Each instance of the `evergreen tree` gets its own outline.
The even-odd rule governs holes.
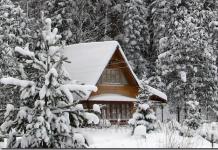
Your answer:
[[[191,129],[196,130],[200,127],[201,123],[201,115],[199,111],[200,111],[199,102],[195,101],[188,101],[187,103],[186,101],[187,109],[187,117],[184,121],[183,123]]]
[[[165,36],[160,39],[159,44],[158,68],[161,70],[162,77],[162,81],[166,84],[167,88],[167,94],[171,104],[172,109],[178,108],[180,111],[183,107],[186,112],[185,103],[188,100],[196,100],[200,102],[200,106],[212,107],[212,103],[216,102],[217,80],[216,75],[217,77],[216,57],[215,52],[212,47],[211,40],[211,35],[208,29],[209,22],[213,18],[213,14],[209,11],[203,10],[203,3],[200,1],[180,1],[175,8],[173,15],[170,22],[169,21],[170,28],[165,35]]]
[[[155,125],[156,119],[155,113],[152,108],[151,103],[149,100],[149,97],[150,93],[148,91],[148,86],[145,80],[142,80],[142,86],[139,91],[139,95],[137,97],[136,108],[136,112],[134,113],[132,118],[128,122],[131,127],[133,127],[132,135],[133,133],[134,135],[134,131],[136,127],[140,125],[144,125],[146,127],[147,131],[148,132],[155,129]]]
[[[13,50],[16,45],[23,46],[30,40],[29,36],[30,38],[31,31],[28,26],[29,22],[29,21],[26,17],[26,15],[20,7],[18,3],[13,3],[9,0],[0,0],[0,60],[1,58],[0,67],[0,77],[7,76],[19,77],[21,74],[22,67],[18,64],[16,58],[13,56],[15,55],[14,50]],[[19,105],[18,94],[18,90],[11,90],[2,86],[1,85],[0,96],[1,102],[1,107],[5,108],[7,102],[10,102]]]
[[[124,16],[124,27],[125,49],[124,49],[128,59],[135,73],[141,78],[144,72],[148,72],[146,65],[149,63],[145,61],[145,56],[149,54],[148,53],[149,38],[148,27],[146,20],[147,14],[147,9],[145,8],[145,4],[143,1],[139,0],[129,0],[131,1],[126,3],[126,10]]]
[[[54,26],[58,28],[59,29],[62,36],[62,40],[65,40],[67,44],[77,43],[89,41],[93,41],[96,37],[98,33],[98,26],[96,26],[96,17],[98,18],[99,15],[95,16],[96,12],[96,9],[93,2],[90,0],[76,0],[70,1],[60,0],[57,0],[53,1],[49,1],[45,2],[46,7],[45,10],[45,14],[46,14],[51,17],[54,21]]]
[[[21,107],[15,108],[12,104],[8,104],[5,113],[5,121],[1,126],[1,131],[5,134],[9,133],[8,146],[10,148],[83,148],[88,146],[87,141],[82,134],[77,133],[76,134],[72,125],[78,126],[79,116],[82,112],[88,120],[90,119],[96,123],[99,121],[95,114],[83,113],[82,108],[77,105],[80,99],[89,91],[95,91],[98,89],[94,86],[88,85],[80,85],[73,81],[70,81],[62,64],[67,62],[67,58],[60,53],[61,48],[57,43],[60,37],[57,33],[58,32],[57,28],[51,29],[51,18],[43,19],[44,27],[41,33],[40,51],[36,53],[30,51],[28,45],[24,48],[19,47],[15,47],[15,51],[19,57],[19,61],[21,61],[24,66],[23,72],[26,76],[26,80],[10,77],[1,78],[0,82],[6,86],[8,85],[12,85],[16,87],[20,87],[20,98],[22,101]],[[37,70],[36,75],[32,75],[28,79],[29,70]],[[20,139],[16,138],[20,135]]]

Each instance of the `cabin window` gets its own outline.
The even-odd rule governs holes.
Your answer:
[[[102,76],[99,81],[100,84],[127,84],[127,81],[124,75],[121,70],[122,69],[118,69],[117,68],[113,69],[105,69],[102,75]]]

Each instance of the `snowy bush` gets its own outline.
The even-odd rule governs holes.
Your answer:
[[[134,135],[137,136],[147,137],[146,136],[147,130],[145,126],[144,125],[140,125],[136,127],[134,131]]]
[[[98,104],[94,104],[93,107],[94,112],[101,114],[101,110],[99,105]]]
[[[183,136],[186,136],[191,137],[195,135],[197,129],[200,127],[201,123],[201,114],[199,112],[199,102],[195,101],[188,101],[187,103],[186,101],[187,112],[187,116],[183,122],[182,126],[180,130],[180,134]]]
[[[165,125],[167,129],[168,127],[168,129],[173,131],[174,130],[180,131],[181,129],[181,124],[176,120],[175,119],[168,121]]]
[[[201,136],[209,141],[211,141],[212,133],[214,136],[214,142],[218,143],[218,122],[213,122],[211,123],[206,123],[202,124],[198,130],[197,131],[200,136],[201,134]]]

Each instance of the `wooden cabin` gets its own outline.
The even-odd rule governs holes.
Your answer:
[[[131,118],[134,111],[134,104],[136,101],[140,84],[138,79],[133,71],[130,66],[125,55],[118,42],[114,41],[105,41],[103,42],[99,42],[83,43],[71,45],[66,47],[63,51],[64,55],[67,56],[71,63],[65,65],[67,71],[72,79],[80,81],[86,84],[96,85],[98,87],[98,91],[96,92],[89,93],[85,99],[80,102],[85,105],[83,106],[88,108],[92,108],[93,104],[102,104],[106,107],[102,111],[102,118],[110,120],[112,123],[117,121],[118,119],[122,122],[126,123],[127,120]],[[151,99],[153,101],[160,102],[158,103],[166,102],[166,95],[159,91],[151,87],[149,89],[152,94]]]

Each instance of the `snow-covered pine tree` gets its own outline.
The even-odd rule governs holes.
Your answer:
[[[90,0],[75,0],[71,1],[59,0],[50,1],[52,0],[48,0],[44,3],[46,7],[45,14],[51,17],[54,21],[54,26],[59,29],[60,32],[62,36],[62,40],[65,40],[67,44],[72,44],[81,42],[92,41],[95,39],[98,33],[98,28],[96,25],[96,19],[99,15],[100,14],[96,15],[96,10],[93,4],[95,4]]]
[[[126,12],[124,15],[124,34],[125,46],[124,44],[125,49],[125,53],[135,73],[136,73],[141,79],[144,72],[148,72],[147,66],[146,65],[148,64],[145,59],[145,56],[148,55],[149,35],[148,30],[148,26],[146,20],[147,14],[147,10],[143,1],[139,0],[130,0],[130,2],[127,2],[125,8]]]
[[[1,0],[0,3],[0,21],[1,19],[0,26],[0,32],[2,36],[0,37],[0,41],[6,44],[10,45],[11,48],[13,48],[18,45],[20,46],[24,46],[30,39],[30,34],[31,30],[28,27],[29,20],[24,12],[20,7],[18,3],[12,3],[11,0]]]
[[[184,121],[183,124],[187,126],[191,129],[196,130],[200,127],[202,120],[200,112],[199,102],[195,101],[188,101],[187,103],[186,101],[187,109],[187,117]]]
[[[169,23],[170,27],[168,31],[164,34],[166,35],[160,39],[159,44],[158,68],[162,71],[162,81],[166,84],[167,88],[167,94],[170,101],[171,107],[175,112],[177,108],[179,112],[180,111],[185,108],[185,102],[188,100],[196,100],[200,102],[200,106],[204,106],[211,107],[216,100],[217,82],[217,77],[216,57],[215,52],[212,47],[211,42],[211,35],[208,29],[208,25],[210,21],[214,16],[211,12],[204,10],[202,1],[177,1],[178,3],[175,7],[174,14]]]
[[[0,0],[0,61],[0,78],[3,76],[8,76],[17,77],[21,75],[20,70],[20,68],[14,56],[14,50],[13,50],[16,45],[23,46],[30,39],[29,33],[30,35],[31,31],[27,26],[29,21],[26,17],[26,15],[17,3],[12,3],[12,1],[8,0]],[[3,109],[9,101],[14,104],[17,105],[19,104],[18,95],[18,90],[12,89],[14,90],[6,89],[4,88],[6,87],[1,86],[0,95],[0,100],[1,98],[0,104]]]
[[[139,91],[139,95],[137,97],[136,107],[136,111],[133,115],[133,116],[128,122],[131,127],[133,127],[132,135],[133,133],[134,135],[134,131],[136,127],[142,125],[146,127],[146,131],[148,132],[155,129],[156,118],[155,113],[151,107],[152,104],[151,103],[149,100],[150,93],[148,92],[148,88],[147,81],[146,81],[142,79],[141,82],[141,86]]]
[[[72,124],[78,125],[78,117],[81,112],[82,114],[82,107],[78,107],[79,100],[75,95],[83,97],[88,92],[97,90],[96,86],[88,85],[81,85],[76,82],[68,80],[67,74],[63,66],[63,63],[67,62],[67,58],[60,53],[61,48],[57,43],[60,37],[57,33],[58,32],[57,28],[51,29],[51,19],[47,18],[43,19],[44,27],[41,33],[40,52],[36,53],[29,50],[28,45],[24,48],[19,47],[15,47],[15,51],[19,57],[23,65],[23,73],[27,79],[21,79],[10,77],[1,78],[0,82],[6,86],[9,85],[20,87],[20,98],[22,101],[21,107],[15,108],[12,104],[8,104],[5,114],[5,121],[1,126],[1,132],[7,135],[8,134],[8,142],[7,144],[9,148],[81,148],[87,147],[87,141],[82,134],[76,133],[71,125]],[[90,115],[90,113],[85,113],[85,115],[88,120],[93,118],[98,120],[94,114]],[[29,73],[28,71],[33,69],[37,75],[33,75],[28,78]],[[70,120],[70,113],[74,119]]]
[[[116,40],[122,40],[122,33],[123,29],[122,22],[122,8],[121,4],[123,3],[122,1],[104,0],[76,0],[72,1],[58,0],[46,0],[45,4],[43,8],[47,15],[51,17],[55,21],[54,26],[59,29],[63,40],[65,40],[67,44],[72,44],[81,42],[98,41],[115,39]]]

